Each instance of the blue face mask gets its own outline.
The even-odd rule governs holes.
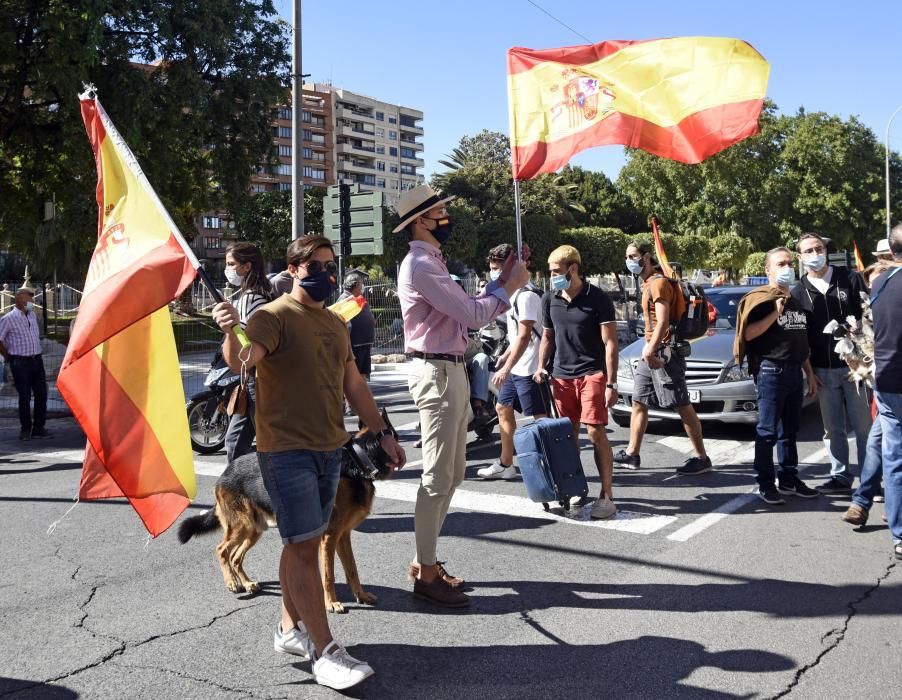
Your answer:
[[[640,262],[636,260],[631,259],[627,259],[625,264],[629,272],[634,275],[638,275],[642,270],[642,266]]]
[[[298,280],[299,284],[313,300],[318,302],[326,300],[337,288],[337,280],[326,269]]]
[[[802,258],[802,262],[805,267],[816,272],[820,271],[826,264],[827,260],[826,256],[822,254],[815,254],[813,255],[805,256]]]
[[[776,273],[776,282],[782,286],[787,286],[791,284],[795,281],[795,270],[791,267],[783,267]]]
[[[491,270],[489,274],[491,281],[496,281],[500,278],[501,274],[501,270],[497,270]]]
[[[562,291],[568,289],[571,284],[571,277],[569,273],[565,275],[553,275],[550,280],[552,289],[556,291]]]

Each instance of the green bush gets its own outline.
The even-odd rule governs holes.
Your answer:
[[[622,230],[615,228],[589,227],[567,229],[561,232],[560,244],[572,245],[579,251],[582,259],[582,271],[589,275],[601,274],[620,271],[624,268],[625,250],[634,237],[624,234]]]
[[[761,276],[765,275],[764,268],[765,257],[766,253],[762,252],[752,252],[747,258],[742,270],[743,275],[750,276]]]

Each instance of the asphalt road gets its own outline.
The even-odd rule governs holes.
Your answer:
[[[438,551],[451,571],[472,581],[473,606],[466,612],[439,612],[413,599],[404,573],[413,549],[413,503],[421,456],[412,447],[416,419],[402,374],[376,373],[376,393],[404,434],[411,466],[380,488],[374,511],[355,536],[355,553],[365,588],[379,597],[378,607],[356,605],[345,585],[338,588],[349,614],[329,616],[336,637],[375,668],[377,674],[349,694],[358,698],[539,698],[568,696],[649,698],[898,697],[900,682],[902,583],[878,503],[868,526],[856,531],[838,518],[849,502],[828,496],[771,508],[752,497],[751,428],[707,426],[705,431],[717,471],[693,478],[675,477],[672,469],[686,458],[687,442],[678,425],[652,422],[640,472],[615,472],[618,519],[598,523],[549,515],[526,500],[522,482],[479,482],[474,472],[497,455],[496,445],[472,445],[466,481],[456,496]],[[265,583],[261,595],[233,595],[225,589],[214,557],[215,535],[180,545],[171,530],[150,543],[135,513],[123,502],[81,503],[48,535],[47,529],[69,509],[78,483],[82,437],[70,420],[57,420],[54,441],[18,443],[14,428],[0,430],[0,521],[4,566],[0,594],[0,698],[311,698],[335,695],[313,683],[308,663],[272,652],[272,631],[278,617],[278,535],[269,531],[248,556],[246,569]],[[806,410],[802,443],[803,475],[816,484],[826,473],[816,408]],[[224,467],[224,455],[198,458],[198,498],[187,513],[211,506],[214,478]],[[582,455],[593,490],[598,482],[588,448]],[[626,442],[626,430],[612,425],[610,436],[615,449]]]

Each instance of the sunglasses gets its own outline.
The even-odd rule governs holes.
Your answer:
[[[300,264],[298,266],[303,266],[310,275],[315,275],[324,270],[330,275],[336,275],[338,272],[338,266],[334,261],[330,261],[323,263],[316,260],[315,260]]]

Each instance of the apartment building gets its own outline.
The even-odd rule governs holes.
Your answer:
[[[386,205],[391,206],[396,203],[402,191],[411,188],[425,181],[421,170],[425,164],[422,156],[423,144],[419,139],[425,134],[422,126],[423,112],[413,108],[386,102],[326,84],[314,83],[304,87],[320,94],[331,92],[334,121],[335,147],[335,162],[337,182],[357,183],[364,190],[385,192]]]
[[[357,182],[362,190],[384,192],[387,207],[396,204],[401,192],[424,182],[422,150],[422,111],[355,93],[323,83],[307,83],[303,89],[302,134],[303,183],[305,188]],[[278,150],[278,165],[264,166],[251,178],[251,192],[291,191],[292,136],[291,105],[278,107],[273,116],[272,135]],[[197,234],[192,244],[198,256],[211,262],[210,271],[222,267],[226,248],[234,236],[235,222],[227,212],[205,212],[196,220]]]

